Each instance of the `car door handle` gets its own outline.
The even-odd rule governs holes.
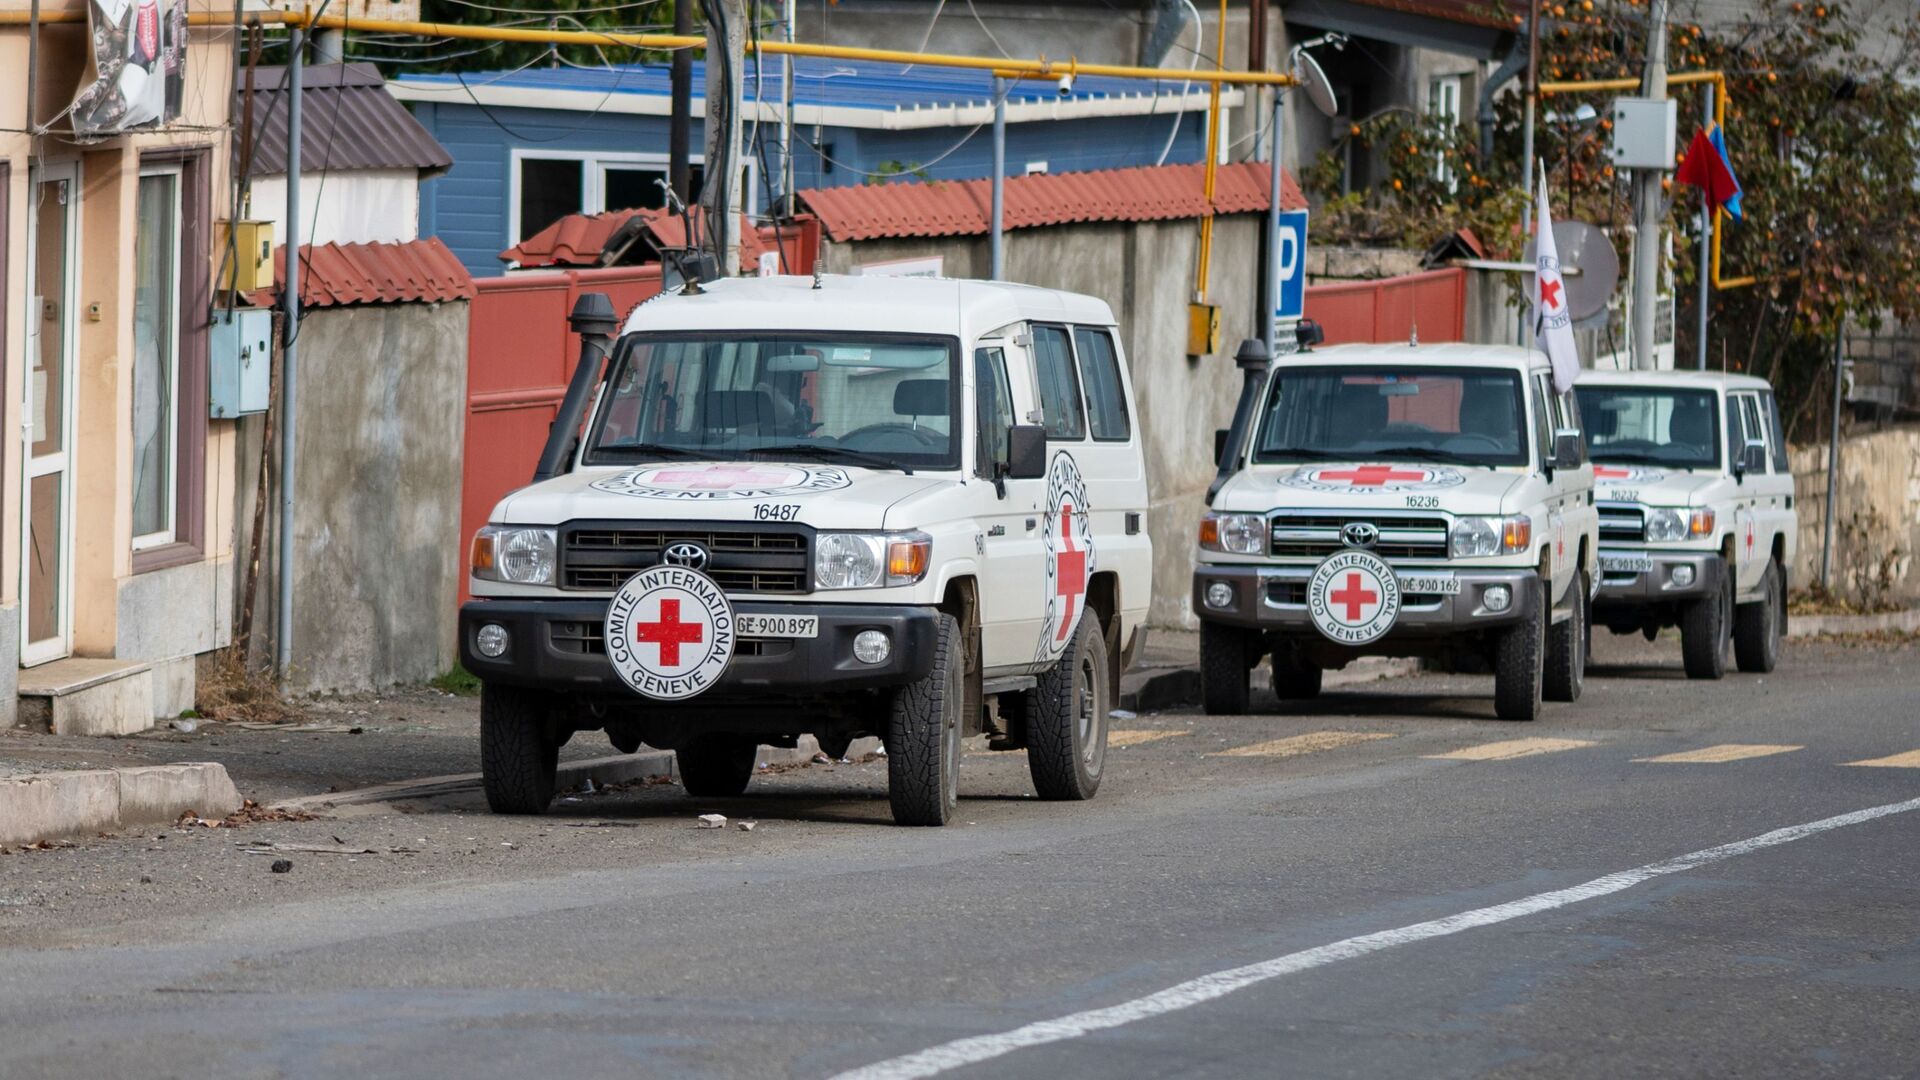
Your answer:
[[[1036,518],[1029,517],[1025,519],[1025,529],[1030,532],[1036,529],[1038,523]]]

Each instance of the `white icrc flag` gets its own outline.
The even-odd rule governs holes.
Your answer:
[[[1537,341],[1550,357],[1555,389],[1564,393],[1572,387],[1581,368],[1550,218],[1546,169],[1542,161],[1536,203],[1537,209],[1536,256],[1535,329]]]

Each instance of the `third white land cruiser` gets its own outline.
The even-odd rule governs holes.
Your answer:
[[[1620,634],[1643,632],[1651,641],[1662,627],[1680,626],[1683,664],[1691,678],[1716,679],[1724,675],[1729,641],[1741,671],[1766,672],[1775,669],[1787,620],[1786,599],[1798,536],[1794,484],[1772,386],[1756,376],[1684,371],[1585,372],[1575,387],[1593,458],[1600,517],[1600,589],[1595,602],[1595,621]]]
[[[1221,467],[1224,477],[1201,524],[1192,603],[1201,623],[1203,699],[1210,713],[1240,713],[1249,708],[1249,671],[1270,655],[1276,696],[1298,700],[1319,694],[1323,671],[1364,655],[1484,657],[1495,673],[1495,712],[1504,719],[1533,720],[1543,699],[1575,701],[1583,685],[1590,590],[1598,550],[1592,484],[1572,395],[1553,392],[1546,355],[1511,347],[1464,345],[1349,345],[1297,353],[1265,365],[1264,377],[1249,380],[1247,420],[1223,440]]]

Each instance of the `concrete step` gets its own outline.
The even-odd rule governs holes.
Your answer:
[[[105,658],[67,658],[20,671],[18,685],[19,703],[18,726],[63,735],[123,735],[148,730],[154,726],[152,675],[148,663]]]

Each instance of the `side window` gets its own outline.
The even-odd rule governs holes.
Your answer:
[[[1745,441],[1758,440],[1767,442],[1766,432],[1760,416],[1757,398],[1753,395],[1744,394],[1739,396],[1745,428]]]
[[[1086,437],[1086,425],[1081,406],[1081,395],[1067,332],[1062,327],[1035,325],[1032,329],[1036,376],[1046,432],[1050,440],[1080,440]]]
[[[1115,348],[1110,334],[1104,329],[1076,328],[1074,334],[1079,372],[1086,394],[1089,420],[1093,439],[1106,441],[1126,441],[1130,436],[1130,423]]]
[[[1013,408],[1003,350],[998,347],[976,349],[975,356],[976,406],[978,430],[976,454],[976,472],[980,477],[993,478],[996,464],[1006,461],[1008,452],[1008,432],[1013,423]]]
[[[1547,390],[1546,376],[1536,376],[1533,382],[1533,398],[1535,417],[1536,460],[1543,466],[1551,460],[1552,448],[1552,429],[1555,423],[1549,403],[1553,396]]]
[[[1737,397],[1730,394],[1725,397],[1725,423],[1727,446],[1727,466],[1729,473],[1738,461],[1745,438],[1742,419]]]
[[[1784,474],[1790,471],[1787,446],[1778,403],[1773,392],[1767,391],[1762,394],[1768,427],[1770,433],[1772,454],[1772,471],[1779,474]]]

